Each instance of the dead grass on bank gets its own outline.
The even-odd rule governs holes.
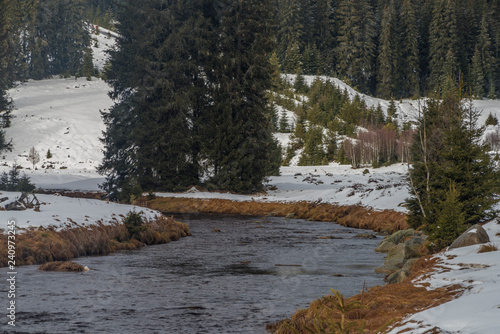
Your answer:
[[[463,292],[463,287],[456,285],[428,291],[424,286],[414,286],[412,280],[429,274],[439,266],[437,259],[430,256],[426,256],[418,260],[412,267],[413,274],[402,283],[392,284],[374,287],[346,300],[347,304],[358,302],[366,307],[349,312],[345,316],[347,322],[356,323],[365,325],[363,333],[378,333],[381,328],[386,328],[388,324],[392,325],[402,321],[406,317],[417,312],[440,305],[455,298]],[[340,319],[341,315],[335,308],[335,298],[332,294],[310,303],[309,308],[297,311],[292,317],[267,326],[268,331],[278,334],[307,333],[307,328],[314,328],[328,324]],[[325,332],[330,332],[334,333],[333,328],[327,328]]]
[[[103,224],[100,220],[97,224],[87,225],[80,225],[75,222],[66,225],[62,230],[58,230],[56,226],[42,227],[37,228],[31,227],[16,235],[16,265],[24,265],[41,264],[54,261],[67,261],[82,256],[103,255],[122,250],[130,250],[139,248],[145,245],[159,244],[179,239],[190,234],[188,226],[175,220],[171,217],[162,216],[145,222],[146,228],[138,238],[132,238],[122,222],[115,221],[109,224]],[[7,254],[7,235],[3,233],[0,236],[0,267],[7,266],[9,260]]]
[[[85,271],[84,267],[81,265],[77,263],[69,261],[55,261],[53,262],[49,262],[45,263],[38,268],[39,270],[46,271],[71,272],[81,272]]]
[[[269,215],[285,217],[293,215],[294,218],[304,219],[316,221],[328,221],[337,223],[344,226],[356,228],[369,229],[376,231],[385,231],[392,233],[398,230],[407,229],[410,227],[406,221],[406,215],[402,213],[390,210],[376,211],[360,206],[353,205],[347,206],[342,206],[323,203],[299,202],[288,203],[276,202],[265,202],[249,201],[243,202],[220,199],[167,198],[163,197],[158,197],[149,201],[146,197],[142,197],[136,204],[144,206],[164,212],[175,213],[206,213],[252,215],[252,216]]]

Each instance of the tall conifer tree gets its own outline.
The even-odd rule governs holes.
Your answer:
[[[267,102],[266,91],[270,88],[272,71],[268,58],[273,50],[269,0],[237,0],[229,3],[223,14],[219,36],[221,36],[219,54],[215,71],[213,97],[215,102],[208,121],[203,123],[210,127],[205,129],[206,137],[204,142],[208,165],[211,172],[210,183],[217,188],[249,193],[261,190],[263,178],[273,169],[276,171],[280,154],[276,144],[271,134],[271,125],[266,115]]]
[[[430,82],[429,87],[435,91],[441,91],[448,80],[457,81],[459,72],[459,62],[457,57],[458,53],[459,38],[457,28],[456,5],[454,0],[437,0],[434,4],[432,19],[429,30],[430,34]]]
[[[391,98],[397,90],[397,73],[398,64],[397,51],[398,41],[395,29],[396,18],[396,13],[393,0],[385,8],[382,15],[380,39],[379,42],[378,65],[377,86],[377,95],[385,99]]]
[[[436,248],[442,248],[455,238],[469,225],[483,221],[494,214],[492,207],[498,200],[495,195],[498,190],[498,174],[485,148],[481,143],[481,137],[484,129],[477,125],[478,112],[469,104],[464,104],[462,100],[463,95],[460,88],[452,87],[438,100],[430,100],[421,115],[411,151],[412,168],[410,170],[409,181],[411,197],[407,201],[409,212],[409,223],[416,228],[422,226],[430,233]],[[457,222],[453,219],[458,217],[464,223],[456,226]]]
[[[402,96],[420,96],[420,74],[421,74],[419,62],[419,41],[421,37],[418,32],[417,20],[414,8],[413,1],[409,0],[404,0],[401,8],[400,23],[402,27],[401,34],[401,57],[400,72],[402,77],[401,80],[401,86]]]

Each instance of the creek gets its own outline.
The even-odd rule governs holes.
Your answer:
[[[176,219],[188,224],[193,235],[174,242],[98,257],[82,257],[73,261],[89,267],[92,271],[77,273],[45,272],[37,270],[38,266],[17,267],[16,296],[16,327],[7,326],[7,268],[0,268],[0,306],[2,318],[0,332],[15,333],[266,333],[265,325],[291,316],[296,310],[307,307],[312,300],[331,293],[330,288],[338,289],[345,297],[360,293],[361,289],[384,284],[382,275],[374,273],[374,269],[384,262],[384,254],[372,252],[382,238],[364,239],[355,236],[369,231],[347,228],[331,223],[279,218],[217,215],[175,215]]]

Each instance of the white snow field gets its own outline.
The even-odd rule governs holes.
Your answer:
[[[391,330],[388,334],[409,333],[415,334],[432,333],[494,334],[500,333],[500,252],[496,251],[484,253],[478,253],[480,245],[466,247],[454,249],[436,255],[441,261],[440,268],[433,273],[429,278],[417,281],[415,285],[429,283],[428,290],[458,284],[465,288],[464,293],[458,298],[441,305],[415,314],[406,319],[402,325]],[[495,220],[483,226],[488,234],[492,245],[500,248],[500,224]],[[440,330],[432,331],[433,327]]]
[[[37,194],[36,196],[41,204],[39,213],[33,210],[15,211],[0,211],[0,228],[5,229],[8,220],[15,220],[17,228],[23,228],[45,226],[54,226],[57,228],[62,228],[66,226],[71,226],[75,223],[82,225],[92,225],[100,222],[104,224],[119,222],[131,211],[138,212],[142,212],[143,217],[149,219],[158,216],[162,216],[160,212],[141,207],[136,207],[132,205],[127,205],[91,199],[79,198],[71,198],[62,196]],[[8,200],[0,204],[10,203],[20,197],[21,193],[17,192],[6,192],[2,191],[0,197],[8,197]]]

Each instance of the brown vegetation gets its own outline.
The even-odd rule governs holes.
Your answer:
[[[491,244],[484,244],[486,245],[481,245],[481,246],[478,251],[478,253],[484,253],[488,252],[497,251],[498,249],[495,245]]]
[[[137,202],[137,204],[164,212],[173,213],[206,213],[229,214],[251,215],[255,216],[260,215],[269,215],[285,217],[293,216],[295,218],[319,221],[329,221],[337,223],[343,226],[366,229],[370,229],[376,231],[386,231],[390,233],[400,230],[409,228],[407,223],[405,214],[391,210],[377,211],[360,206],[353,205],[349,206],[342,206],[324,203],[298,202],[268,202],[248,201],[242,202],[219,199],[165,198],[167,197],[159,197],[152,199],[144,197]]]
[[[412,284],[412,280],[416,277],[423,277],[433,271],[439,265],[436,258],[428,256],[418,260],[412,267],[413,274],[402,283],[374,287],[346,300],[346,304],[358,303],[365,306],[343,314],[347,323],[364,323],[364,333],[376,333],[388,324],[400,322],[407,316],[425,309],[437,306],[458,296],[463,290],[459,285],[431,290],[421,286],[417,287]],[[278,334],[299,333],[305,333],[307,328],[324,328],[326,332],[331,332],[334,328],[326,327],[342,319],[342,315],[336,306],[338,298],[332,295],[321,298],[311,303],[308,309],[300,310],[290,318],[266,327],[270,332]]]
[[[48,271],[69,272],[80,272],[85,271],[85,268],[81,265],[77,263],[69,261],[54,261],[52,262],[48,262],[42,265],[38,268],[39,270]]]
[[[41,264],[53,261],[67,261],[80,256],[103,255],[122,250],[136,249],[146,245],[164,243],[190,235],[188,226],[175,220],[171,217],[162,216],[145,222],[145,229],[138,237],[132,238],[123,223],[116,221],[110,224],[99,223],[91,225],[80,225],[74,222],[61,230],[57,230],[55,226],[35,228],[31,227],[24,230],[16,236],[16,265],[22,265]],[[0,268],[8,265],[7,250],[7,234],[0,234]]]

